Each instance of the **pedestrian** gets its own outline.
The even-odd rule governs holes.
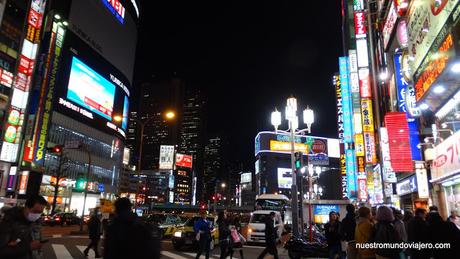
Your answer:
[[[199,243],[199,248],[195,259],[199,259],[202,253],[204,252],[205,254],[206,259],[209,259],[210,247],[211,237],[212,239],[211,233],[212,229],[211,224],[208,220],[206,216],[206,212],[201,210],[200,215],[202,217],[195,222],[194,226],[194,230],[197,236],[197,239]]]
[[[428,235],[430,243],[435,247],[436,244],[446,243],[450,244],[450,247],[445,249],[431,249],[431,258],[437,259],[446,258],[456,258],[455,254],[459,255],[460,231],[453,223],[448,221],[444,221],[440,215],[437,211],[429,212],[429,217],[427,217],[428,231]]]
[[[266,254],[269,253],[273,255],[275,259],[278,259],[278,252],[276,246],[277,234],[277,230],[275,227],[275,219],[276,213],[271,211],[265,222],[265,231],[266,247],[258,257],[258,259],[263,259]]]
[[[382,244],[399,244],[402,240],[400,236],[393,223],[395,219],[393,215],[393,211],[389,207],[385,206],[380,206],[377,210],[376,218],[377,222],[375,225],[375,231],[374,242]],[[375,249],[376,259],[399,259],[402,249],[392,248],[380,248]]]
[[[242,259],[244,259],[243,249],[243,245],[246,241],[239,231],[237,230],[235,226],[232,226],[231,229],[230,244],[229,249],[230,259],[232,259],[235,251],[239,251],[240,257]]]
[[[219,212],[218,217],[217,223],[219,232],[219,244],[221,252],[220,257],[221,259],[225,259],[229,253],[230,236],[230,232],[228,219],[226,210],[224,210]]]
[[[371,220],[371,210],[367,207],[363,206],[359,208],[358,213],[359,219],[358,217],[357,225],[355,231],[355,237],[356,245],[369,243],[374,236],[375,229],[372,221]],[[371,259],[375,258],[375,254],[373,250],[359,247],[358,246],[356,250],[357,255],[356,258],[361,259]]]
[[[347,259],[355,259],[357,255],[356,244],[355,239],[356,219],[355,206],[352,204],[348,204],[346,207],[347,213],[345,217],[342,221],[340,226],[340,234],[343,245],[342,246],[342,250],[346,251]]]
[[[90,242],[84,252],[85,257],[87,257],[88,253],[91,248],[95,251],[95,258],[101,258],[100,253],[99,255],[98,247],[101,235],[101,218],[102,214],[98,211],[96,210],[91,217],[88,222],[88,230]]]
[[[405,226],[406,234],[408,233],[408,224],[410,220],[414,217],[413,212],[410,210],[406,210],[408,209],[404,210],[404,215],[402,220]]]
[[[402,221],[403,217],[403,216],[400,210],[392,207],[392,209],[393,215],[395,219],[393,222],[393,224],[399,235],[402,240],[402,241],[407,242],[407,232],[405,228],[404,222]]]
[[[408,226],[408,243],[428,243],[429,239],[428,226],[425,220],[426,216],[426,210],[422,208],[416,208],[414,217],[409,221]],[[426,252],[428,251],[420,250],[415,248],[409,249],[409,254],[411,259],[428,259],[430,254]]]
[[[25,207],[16,206],[6,211],[1,223],[0,224],[0,258],[5,259],[42,259],[42,253],[41,248],[46,240],[42,240],[41,231],[41,225],[37,221],[40,217],[48,203],[42,196],[30,196],[25,203]]]
[[[448,218],[448,220],[456,225],[456,227],[460,229],[460,218],[459,218],[456,210],[452,210],[451,213],[451,214]]]
[[[104,245],[104,259],[115,259],[138,258],[160,258],[160,241],[157,236],[155,236],[152,228],[140,220],[137,215],[132,212],[132,204],[128,198],[119,198],[114,202],[115,211],[115,215],[112,221],[107,228],[107,236]]]
[[[342,257],[341,253],[340,234],[339,235],[340,224],[337,213],[333,211],[332,210],[329,214],[329,222],[325,224],[324,229],[325,227],[325,234],[327,241],[329,252],[330,259],[333,259],[338,255],[340,259]]]

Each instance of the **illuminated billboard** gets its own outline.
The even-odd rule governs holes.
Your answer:
[[[84,123],[111,134],[118,134],[125,139],[128,120],[130,88],[129,82],[123,74],[101,56],[93,50],[77,36],[68,30],[62,50],[62,64],[60,67],[60,71],[59,85],[64,86],[57,89],[56,107],[56,111],[78,120]],[[123,117],[121,121],[114,120],[115,116]]]
[[[77,58],[73,57],[68,87],[67,97],[68,99],[85,108],[100,115],[108,120],[111,120],[112,116],[115,91],[115,85],[110,82],[84,63]]]
[[[292,185],[292,169],[290,168],[278,168],[277,171],[278,188],[283,189],[290,189]]]

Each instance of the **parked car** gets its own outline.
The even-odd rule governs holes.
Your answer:
[[[40,223],[43,225],[49,225],[52,219],[52,217],[53,216],[49,215],[42,214],[42,215],[40,219]]]
[[[54,215],[52,217],[49,224],[53,226],[56,225],[62,225],[60,226],[67,225],[76,225],[80,224],[80,219],[76,214],[72,213],[64,213],[60,212],[62,213],[57,213]]]

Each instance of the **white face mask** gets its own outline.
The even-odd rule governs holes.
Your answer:
[[[27,219],[31,222],[34,222],[38,220],[41,216],[41,213],[30,213],[27,215]]]

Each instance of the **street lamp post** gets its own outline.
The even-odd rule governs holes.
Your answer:
[[[287,105],[285,109],[285,116],[289,123],[289,127],[288,131],[277,130],[281,123],[281,112],[275,110],[271,115],[271,123],[275,128],[275,132],[278,133],[278,131],[288,134],[290,134],[291,146],[291,174],[292,178],[291,193],[293,206],[292,207],[292,216],[293,232],[293,236],[298,237],[299,235],[299,210],[298,193],[295,164],[295,134],[302,134],[305,132],[311,133],[311,126],[314,121],[314,115],[313,110],[308,108],[303,111],[303,115],[304,123],[308,125],[306,129],[298,130],[299,123],[298,118],[296,114],[297,110],[297,102],[296,98],[292,97],[287,99]]]
[[[148,117],[147,119],[143,120],[136,118],[131,117],[130,119],[134,120],[135,121],[139,124],[140,128],[140,132],[139,149],[138,151],[139,157],[137,161],[137,175],[138,179],[137,180],[135,197],[134,208],[137,208],[137,202],[139,194],[140,185],[141,167],[143,149],[143,145],[144,135],[145,125],[146,125],[152,121],[156,117]],[[175,113],[171,111],[169,111],[165,113],[165,115],[166,119],[170,120],[174,118],[175,118]],[[117,115],[113,117],[115,121],[122,121],[124,117]]]

